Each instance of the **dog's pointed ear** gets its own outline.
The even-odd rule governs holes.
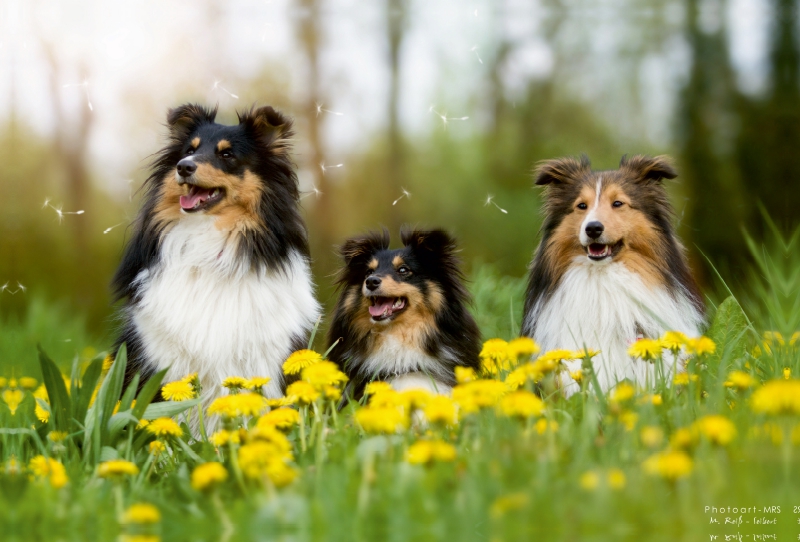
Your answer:
[[[538,163],[534,173],[535,184],[539,186],[567,184],[572,184],[584,174],[591,172],[591,163],[586,155],[582,155],[580,160],[570,157],[547,160]]]
[[[266,106],[258,108],[252,108],[247,111],[238,113],[239,123],[245,130],[258,140],[274,154],[288,154],[291,146],[291,139],[293,135],[291,119],[270,106]]]
[[[212,109],[196,104],[185,104],[169,110],[167,116],[167,126],[173,139],[180,141],[184,140],[201,125],[214,122],[217,112],[216,106]]]
[[[419,255],[424,257],[434,255],[438,257],[453,255],[457,249],[456,241],[446,231],[439,229],[431,230],[405,230],[401,231],[401,240],[404,245],[410,247]]]
[[[364,263],[373,255],[378,251],[388,249],[390,240],[389,234],[388,230],[384,229],[380,232],[371,232],[361,237],[356,237],[346,240],[344,244],[339,248],[339,254],[343,259],[346,266],[350,267]]]
[[[665,155],[651,157],[644,155],[635,155],[629,159],[623,156],[620,162],[620,169],[626,170],[634,176],[637,182],[657,182],[663,179],[673,179],[677,177],[677,173],[673,165],[670,157]]]

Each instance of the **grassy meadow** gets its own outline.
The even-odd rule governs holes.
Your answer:
[[[660,343],[636,343],[637,363],[652,363],[656,377],[651,390],[637,389],[624,381],[604,395],[593,388],[592,352],[539,352],[529,340],[514,340],[520,321],[524,280],[500,276],[485,266],[472,274],[476,316],[484,333],[483,374],[461,372],[452,399],[416,392],[395,393],[375,383],[365,403],[335,410],[344,382],[343,375],[325,361],[319,336],[309,350],[294,354],[283,367],[298,378],[281,400],[261,397],[261,381],[230,378],[231,394],[201,413],[192,376],[163,388],[170,401],[150,404],[161,375],[143,387],[123,389],[124,353],[110,361],[101,340],[87,335],[80,320],[57,307],[33,300],[24,321],[6,321],[0,331],[0,355],[13,362],[0,381],[0,529],[3,541],[54,540],[368,540],[712,540],[737,535],[743,540],[795,539],[799,533],[800,345],[798,318],[800,279],[797,233],[789,239],[776,233],[769,247],[750,242],[756,265],[736,286],[721,280],[719,304],[709,295],[709,326],[703,339],[666,335]],[[581,391],[565,400],[554,384],[565,358],[582,358]],[[669,380],[659,376],[662,348],[682,350],[687,373]],[[709,514],[708,507],[757,507],[751,514]],[[221,417],[215,433],[189,430],[212,416]],[[753,524],[757,517],[778,523]],[[725,517],[743,522],[725,525]]]

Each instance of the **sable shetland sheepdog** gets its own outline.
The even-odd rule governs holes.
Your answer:
[[[221,382],[228,376],[269,376],[272,381],[264,388],[269,397],[282,394],[282,364],[292,351],[303,347],[320,312],[310,274],[307,233],[298,209],[298,184],[289,153],[292,122],[269,106],[240,113],[238,125],[228,126],[215,123],[216,111],[189,104],[168,111],[169,143],[157,155],[146,183],[143,206],[134,224],[134,231],[112,283],[117,299],[128,298],[122,312],[123,328],[114,351],[124,342],[128,346],[128,381],[138,370],[144,380],[156,371],[169,367],[164,381],[173,381],[196,371],[203,388],[203,399],[206,404],[222,393]]]
[[[329,346],[339,340],[328,356],[340,365],[351,379],[346,393],[357,399],[362,395],[365,384],[372,380],[387,380],[397,390],[420,388],[447,394],[455,384],[454,369],[457,365],[479,368],[480,337],[478,327],[467,309],[469,295],[463,284],[455,241],[442,230],[401,232],[403,249],[389,250],[389,232],[385,231],[347,240],[339,251],[345,263],[338,276],[338,284],[341,290],[328,334]]]
[[[657,338],[666,330],[680,331],[691,337],[697,336],[704,319],[704,306],[681,245],[671,224],[672,212],[662,180],[678,176],[668,158],[637,155],[629,159],[623,157],[617,170],[593,172],[588,159],[561,158],[540,163],[535,175],[535,184],[546,187],[541,243],[536,250],[531,266],[525,302],[522,334],[534,338],[544,351],[554,349],[599,349],[602,353],[593,360],[599,383],[604,390],[626,377],[639,384],[645,384],[649,364],[629,357],[626,350],[639,338]],[[665,354],[664,359],[668,374],[675,370],[676,360]],[[563,382],[567,393],[575,390],[575,383],[566,377]],[[581,361],[567,363],[572,371],[580,367]]]

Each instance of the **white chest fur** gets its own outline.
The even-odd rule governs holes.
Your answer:
[[[164,381],[175,380],[196,371],[204,388],[204,400],[206,404],[222,393],[221,382],[228,376],[269,376],[272,380],[265,390],[269,396],[279,396],[282,377],[282,363],[292,351],[292,338],[301,337],[314,325],[320,312],[314,293],[308,262],[300,254],[292,253],[283,271],[254,271],[237,257],[228,232],[216,230],[212,216],[190,216],[184,218],[166,234],[161,246],[159,263],[153,268],[141,272],[137,279],[137,302],[130,307],[130,315],[142,340],[147,357],[161,369],[170,367]]]
[[[636,340],[638,333],[650,338],[657,338],[666,330],[680,331],[691,337],[698,336],[702,318],[684,292],[669,293],[665,287],[652,288],[646,285],[638,275],[628,270],[621,262],[592,262],[581,256],[565,274],[557,289],[545,303],[536,306],[529,318],[536,320],[534,338],[544,351],[555,349],[599,349],[602,353],[593,360],[600,386],[606,391],[620,380],[627,378],[644,387],[654,368],[648,363],[630,358],[627,353],[630,344]],[[664,358],[667,371],[672,374],[676,362],[670,354]],[[574,392],[577,386],[569,377],[563,379],[567,393]],[[567,364],[572,372],[580,367],[581,361],[572,361]]]
[[[378,347],[363,363],[359,369],[364,376],[383,375],[389,374],[393,375],[391,382],[398,381],[399,389],[408,389],[412,387],[421,387],[431,389],[438,387],[449,388],[443,381],[448,378],[448,370],[444,363],[436,358],[427,354],[419,347],[412,346],[406,341],[401,341],[393,331],[384,331],[377,339]],[[412,373],[419,382],[426,381],[419,385],[412,385],[412,381],[406,377]]]

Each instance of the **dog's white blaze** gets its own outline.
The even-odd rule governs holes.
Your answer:
[[[412,347],[396,338],[392,330],[381,331],[384,336],[379,348],[360,365],[359,372],[366,376],[370,376],[389,373],[396,376],[389,382],[400,379],[410,374],[416,374],[423,375],[428,381],[427,389],[433,389],[432,379],[435,380],[436,387],[442,387],[449,390],[449,386],[443,383],[448,377],[448,371],[446,365],[436,358],[429,355],[419,348]],[[443,357],[450,358],[455,357],[450,353],[445,352]]]
[[[433,377],[421,372],[413,372],[397,376],[388,381],[396,391],[402,391],[412,389],[423,389],[435,394],[451,395],[451,387],[437,380]]]
[[[644,387],[652,377],[654,368],[651,364],[629,357],[626,350],[637,338],[637,328],[648,338],[657,338],[668,330],[680,331],[691,337],[698,337],[702,318],[685,292],[676,292],[672,294],[664,287],[653,289],[647,286],[638,275],[627,269],[622,263],[609,261],[593,262],[581,256],[575,259],[573,266],[567,271],[556,291],[544,304],[537,304],[526,320],[527,330],[535,322],[534,340],[541,346],[543,352],[555,349],[599,349],[602,353],[593,360],[601,388],[606,391],[625,377]],[[664,356],[665,371],[670,379],[677,361],[666,350]],[[577,391],[578,387],[567,375],[562,379],[567,395]],[[581,367],[581,360],[566,362],[571,372]]]
[[[600,197],[602,189],[602,177],[600,177],[596,184],[596,197],[593,205],[589,210],[586,217],[582,223],[580,229],[579,237],[582,245],[585,246],[593,242],[586,233],[586,225],[591,222],[597,220],[597,211],[599,207]]]
[[[312,328],[320,313],[307,260],[301,254],[291,253],[284,271],[253,271],[237,257],[228,232],[216,230],[213,216],[191,215],[181,219],[166,235],[161,246],[159,263],[153,269],[141,272],[135,282],[137,288],[136,301],[129,309],[147,357],[155,362],[157,371],[170,366],[164,382],[176,380],[196,371],[203,387],[204,406],[225,392],[220,383],[228,376],[268,376],[273,380],[264,388],[269,397],[280,396],[283,363],[292,350],[292,338],[303,335]]]

